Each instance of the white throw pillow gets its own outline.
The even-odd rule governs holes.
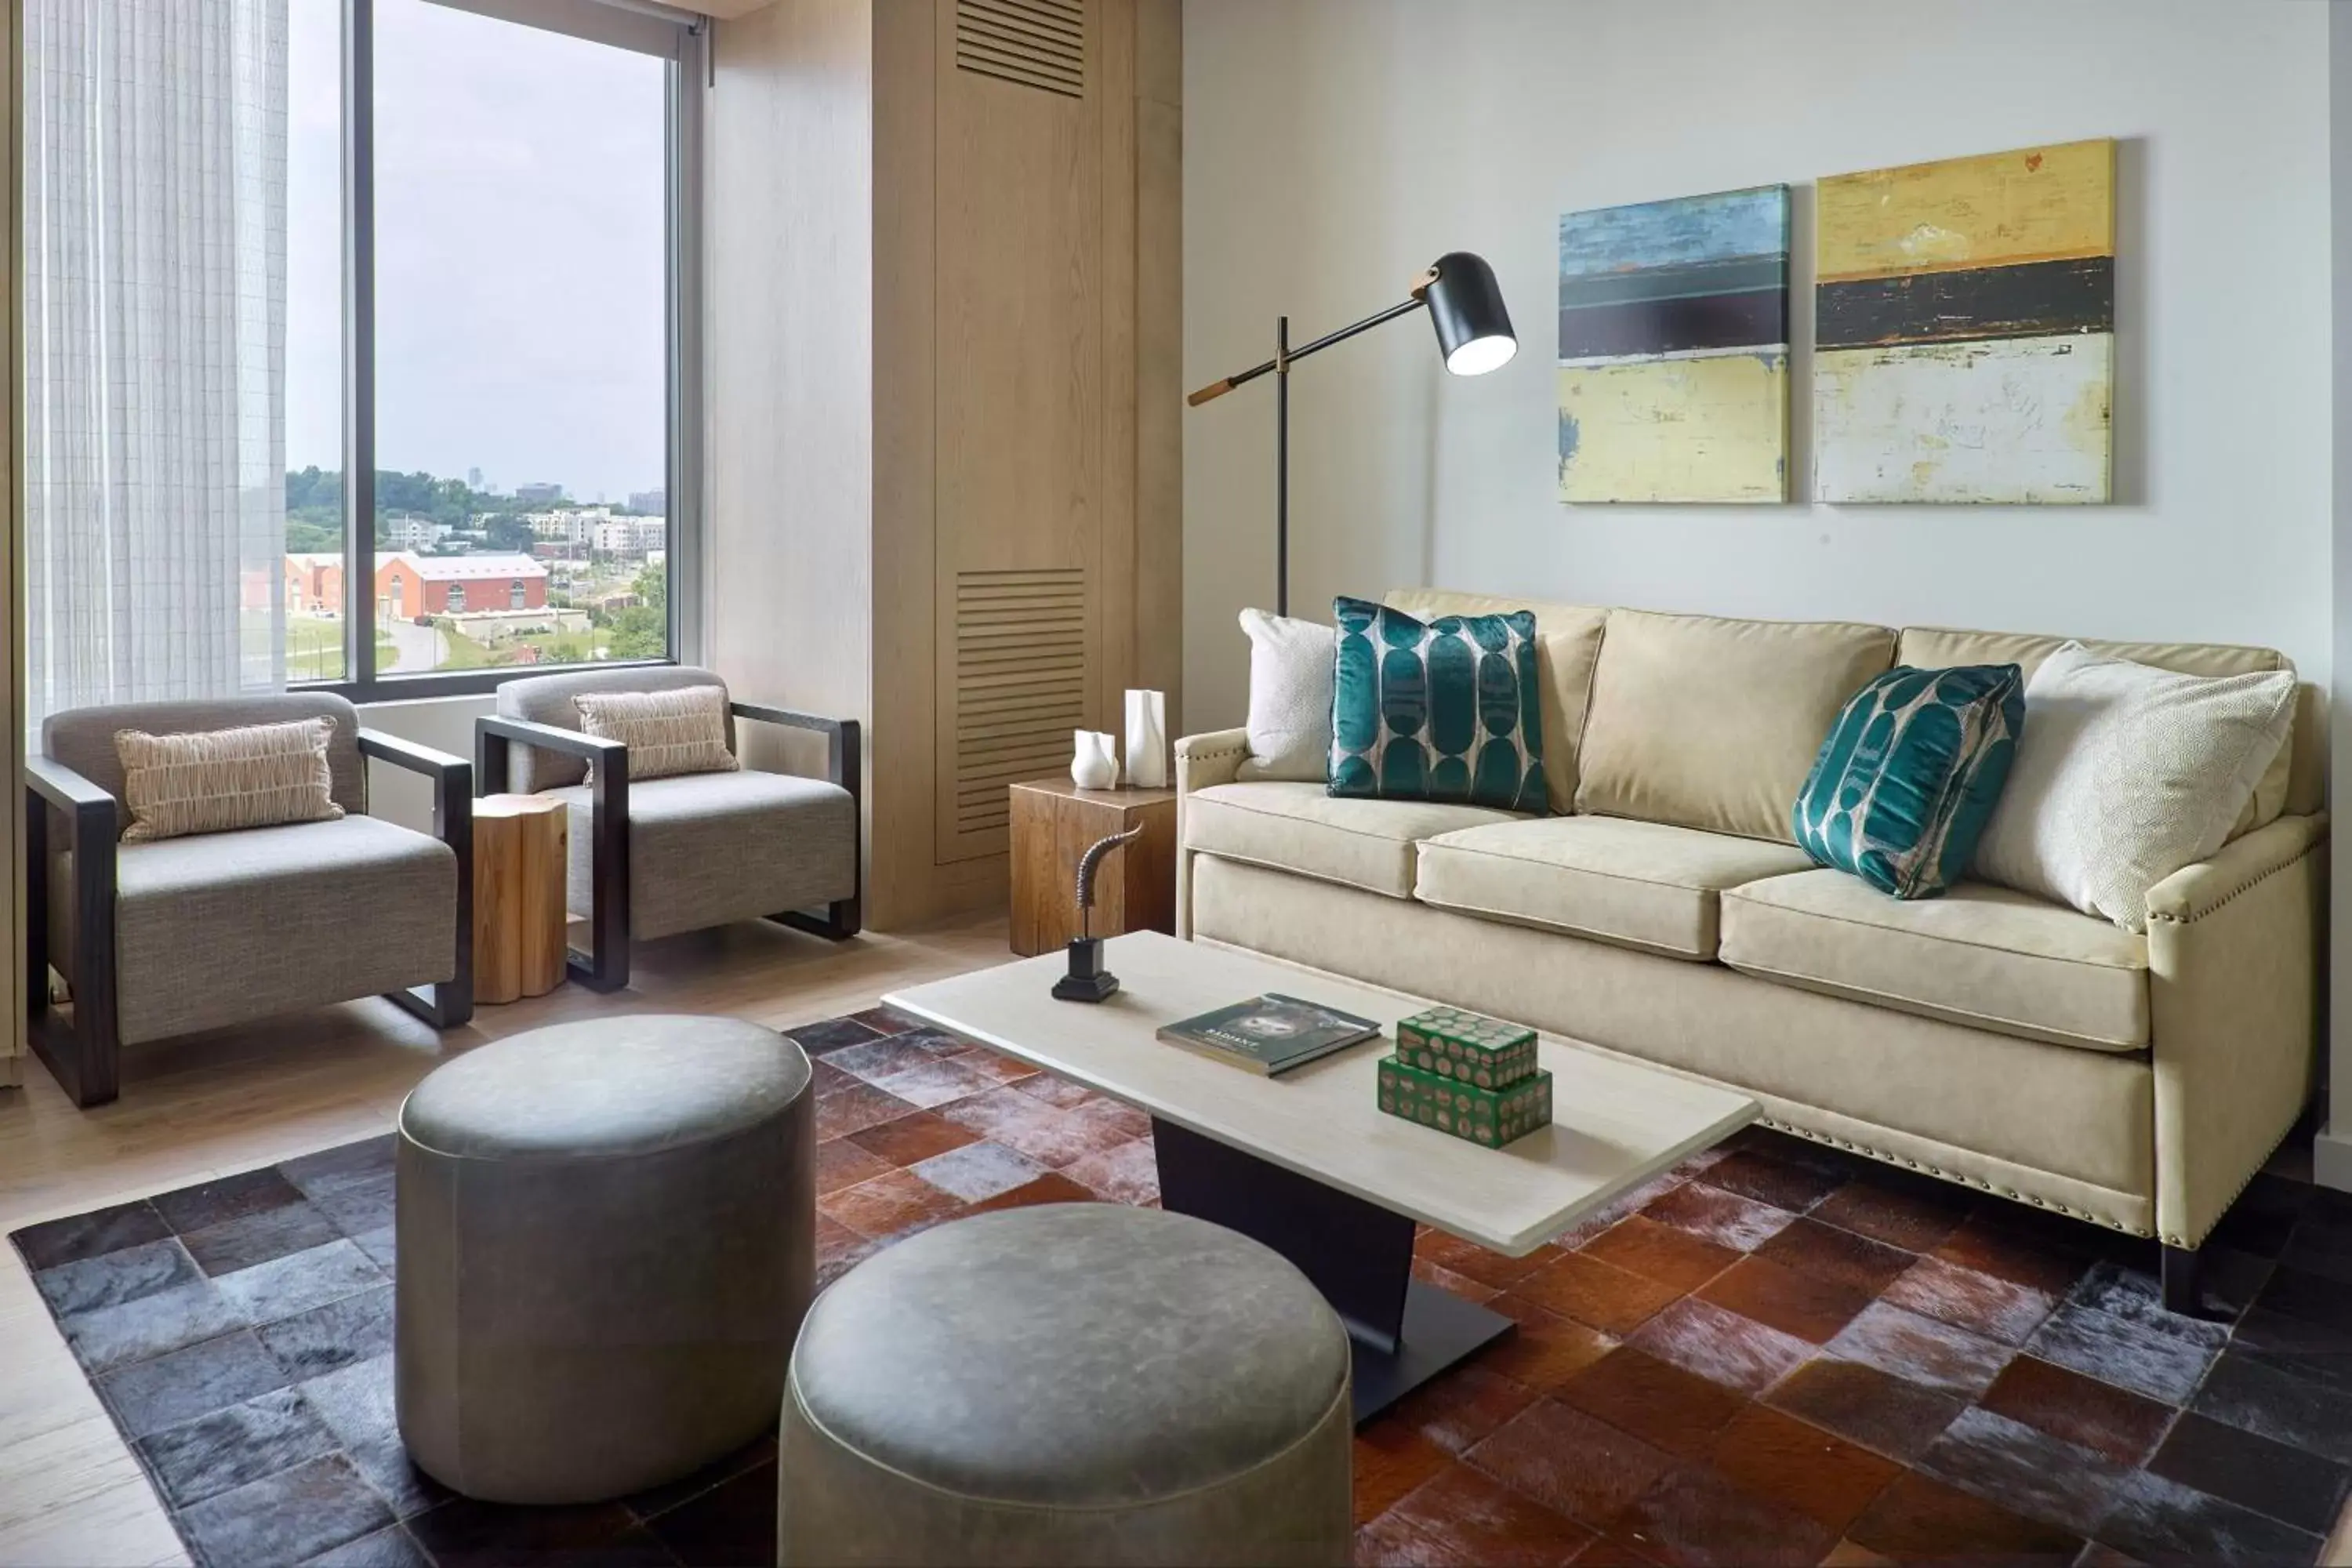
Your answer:
[[[1329,774],[1337,633],[1333,627],[1297,618],[1273,616],[1254,608],[1240,612],[1240,626],[1251,640],[1249,706],[1245,730],[1251,756],[1240,763],[1240,779],[1325,782]]]
[[[2024,726],[2003,794],[1979,842],[1973,867],[1981,879],[2069,904],[2134,931],[2145,931],[2147,891],[2180,868],[2207,859],[2223,845],[2291,728],[2297,682],[2290,670],[2210,678],[2184,675],[2095,653],[2072,641],[2051,655],[2028,681]]]

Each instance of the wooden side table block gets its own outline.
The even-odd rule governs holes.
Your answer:
[[[1011,877],[1010,939],[1013,952],[1025,957],[1059,949],[1079,933],[1075,895],[1076,869],[1086,849],[1099,839],[1140,826],[1143,835],[1109,857],[1097,871],[1091,931],[1098,937],[1145,930],[1174,934],[1176,793],[1171,789],[1082,790],[1064,776],[1010,785]]]
[[[566,970],[566,903],[569,812],[562,801],[543,795],[500,794],[474,802],[475,935],[475,993],[478,1003],[499,1004],[546,994],[563,982]]]

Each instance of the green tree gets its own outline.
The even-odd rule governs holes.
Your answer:
[[[667,652],[667,574],[663,568],[648,566],[640,572],[632,586],[639,604],[613,613],[606,623],[610,635],[610,656],[616,658],[661,658]]]

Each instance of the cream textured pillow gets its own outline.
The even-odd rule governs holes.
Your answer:
[[[2071,642],[2048,657],[2026,686],[2026,720],[2005,789],[1979,842],[1973,868],[1981,879],[2063,902],[2135,931],[2145,931],[2147,890],[2182,867],[2207,859],[2222,846],[2290,731],[2295,699],[2295,677],[2290,670],[2210,678],[2182,675],[2095,653]]]
[[[332,800],[332,776],[328,756],[335,721],[321,717],[288,722],[166,735],[127,730],[115,732],[114,742],[125,773],[124,801],[133,818],[122,842],[152,841],[190,835],[340,818],[344,811]]]
[[[1245,728],[1250,755],[1239,765],[1239,779],[1324,783],[1329,776],[1337,634],[1334,627],[1306,620],[1271,616],[1253,608],[1240,611],[1240,626],[1251,641],[1249,706]]]
[[[728,701],[725,689],[718,686],[698,686],[662,691],[583,693],[572,698],[585,735],[619,741],[628,748],[629,778],[635,780],[740,769],[740,763],[728,746]]]

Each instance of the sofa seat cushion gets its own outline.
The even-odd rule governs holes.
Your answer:
[[[1726,888],[1808,868],[1812,861],[1796,847],[1654,823],[1600,816],[1572,816],[1514,822],[1462,829],[1421,844],[1415,898],[1440,908],[1585,936],[1680,958],[1705,961],[1717,955],[1718,893]]]
[[[455,971],[457,867],[455,853],[440,840],[380,819],[354,815],[337,819],[124,844],[118,852],[116,922],[119,1030],[125,1044],[143,1041],[453,978]],[[300,962],[288,962],[289,942],[299,942]]]
[[[1401,900],[1413,897],[1417,842],[1461,829],[1527,820],[1500,810],[1451,804],[1331,797],[1322,784],[1289,782],[1248,782],[1217,785],[1186,795],[1184,805],[1184,847],[1361,888]]]
[[[822,780],[749,770],[685,774],[629,784],[630,935],[645,940],[793,910],[814,910],[853,895],[857,888],[858,805],[845,788]],[[593,788],[575,785],[547,792],[569,807],[569,909],[583,912],[593,907]]]
[[[2147,939],[2065,907],[2002,888],[1963,882],[1935,900],[1896,901],[1841,871],[1822,869],[1752,882],[1723,893],[1720,958],[1725,963],[1762,978],[2023,1038],[2104,1051],[2136,1051],[2150,1043]]]

